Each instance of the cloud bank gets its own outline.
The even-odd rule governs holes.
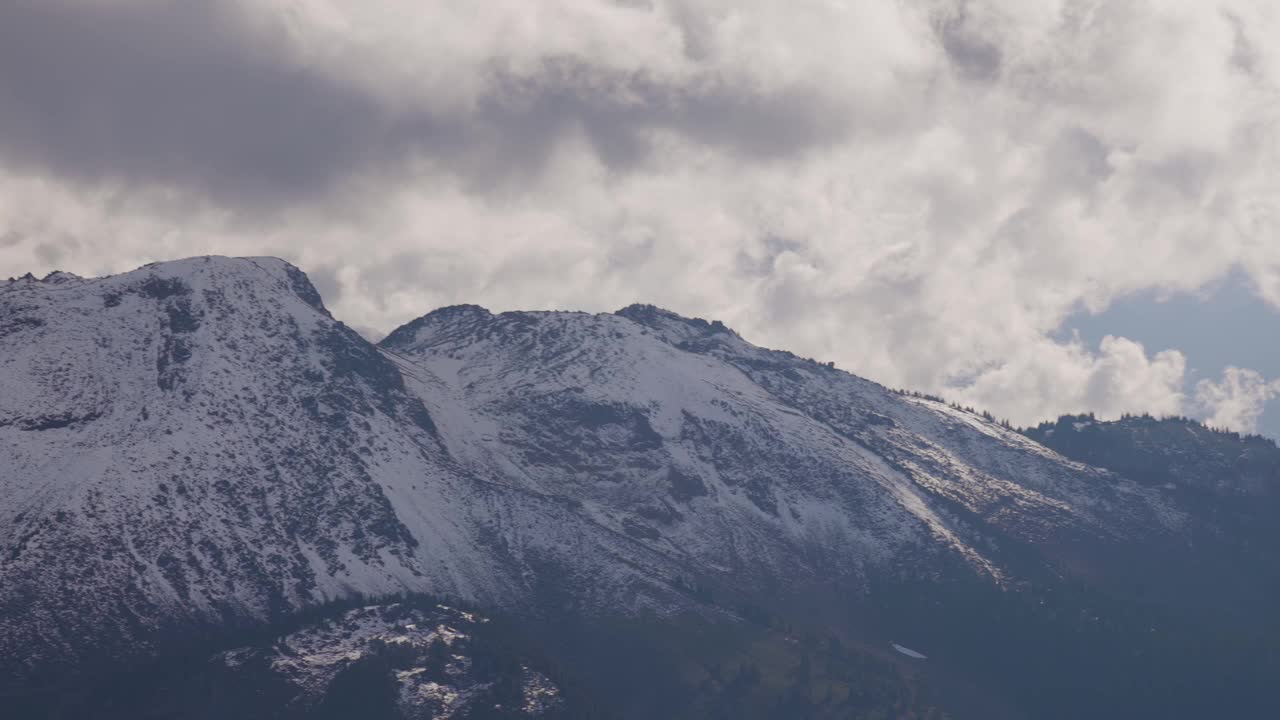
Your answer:
[[[1026,424],[1066,411],[1187,413],[1249,431],[1276,386],[1242,369],[1193,385],[1182,353],[1113,336],[1094,348],[1054,333],[1066,317],[1141,291],[1190,291],[1235,272],[1280,308],[1280,65],[1280,9],[1263,0],[1196,0],[1122,3],[1079,0],[927,0],[777,3],[661,0],[450,3],[314,0],[16,0],[0,5],[0,269],[108,273],[149,261],[203,253],[282,255],[310,271],[337,315],[369,333],[381,332],[444,303],[476,302],[495,308],[612,310],[637,300],[727,322],[753,341],[816,357],[889,385],[940,393]]]
[[[1254,428],[1267,402],[1280,394],[1280,381],[1267,382],[1257,371],[1228,367],[1224,372],[1221,381],[1201,380],[1196,384],[1195,401],[1210,426],[1221,428]]]

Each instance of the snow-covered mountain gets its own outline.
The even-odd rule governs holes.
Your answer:
[[[899,393],[823,364],[755,346],[721,325],[638,305],[614,313],[490,312],[472,305],[439,309],[400,328],[375,347],[329,315],[304,273],[278,259],[205,257],[152,265],[109,278],[26,277],[0,285],[0,653],[5,677],[19,684],[86,657],[147,655],[180,629],[274,616],[357,594],[426,592],[519,613],[552,599],[591,616],[733,615],[699,601],[691,588],[713,587],[770,607],[812,593],[857,593],[883,581],[910,583],[957,576],[997,591],[1020,587],[1042,569],[1107,578],[1116,548],[1176,548],[1191,517],[1169,490],[1072,461],[1011,430],[935,401]]]
[[[400,369],[373,346],[330,317],[304,274],[275,259],[199,258],[155,265],[114,277],[85,280],[64,275],[12,281],[0,288],[0,509],[0,658],[38,665],[98,651],[131,652],[171,624],[216,623],[238,615],[264,617],[358,592],[373,595],[414,589],[507,606],[522,601],[529,582],[521,554],[545,545],[555,550],[590,546],[580,567],[595,567],[611,551],[627,559],[607,575],[621,583],[633,574],[659,575],[643,566],[652,554],[587,522],[565,501],[513,488],[456,461],[443,445],[431,415],[406,388]]]
[[[409,389],[428,407],[447,451],[466,465],[531,492],[573,500],[582,518],[630,537],[647,548],[705,573],[793,582],[806,576],[861,576],[894,567],[913,573],[929,567],[928,557],[949,553],[965,559],[975,572],[998,584],[1006,573],[996,547],[1002,537],[1030,543],[1079,536],[1113,539],[1161,535],[1177,528],[1182,518],[1158,493],[1063,458],[1010,430],[934,401],[906,396],[818,363],[755,347],[719,324],[687,319],[652,307],[634,305],[615,314],[551,313],[490,313],[473,305],[440,309],[391,333],[379,346],[404,369]]]

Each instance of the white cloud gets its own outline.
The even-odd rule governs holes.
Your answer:
[[[1257,422],[1267,402],[1280,394],[1280,381],[1267,382],[1260,374],[1252,370],[1229,367],[1224,372],[1221,381],[1201,380],[1195,386],[1195,401],[1210,426],[1230,429],[1242,432],[1254,432],[1257,428]]]
[[[1280,10],[1263,0],[1119,3],[1084,0],[916,0],[912,2],[632,2],[340,3],[332,0],[239,3],[236,27],[290,74],[324,79],[306,85],[308,106],[357,109],[323,127],[319,138],[345,146],[303,166],[324,179],[297,189],[271,185],[275,204],[243,204],[234,190],[276,178],[230,135],[213,145],[242,160],[205,173],[140,162],[138,172],[75,168],[75,157],[0,170],[0,238],[0,265],[15,272],[59,267],[92,274],[195,253],[275,253],[326,272],[335,312],[355,326],[387,329],[441,304],[467,301],[492,307],[609,310],[639,300],[725,321],[758,342],[827,360],[887,384],[944,393],[1024,424],[1067,411],[1174,413],[1199,408],[1185,398],[1185,360],[1180,353],[1112,337],[1096,349],[1053,334],[1066,316],[1142,290],[1193,290],[1242,267],[1266,299],[1280,308],[1280,60]],[[9,134],[24,143],[13,157],[45,157],[55,136],[11,129],[0,110],[0,160]],[[312,119],[288,114],[290,83],[281,81],[282,110],[250,113],[266,122],[290,119],[275,138],[306,135]],[[1204,412],[1246,428],[1257,418],[1222,400]],[[199,51],[217,60],[225,47],[208,41]],[[145,157],[149,138],[123,133]],[[1228,375],[1214,387],[1239,397]],[[198,144],[175,127],[175,142]],[[89,136],[112,140],[109,125]]]
[[[1127,339],[1108,336],[1103,339],[1097,352],[1091,352],[1076,339],[1068,343],[1041,342],[1030,345],[999,365],[981,372],[960,396],[967,402],[983,407],[1001,408],[1017,422],[1027,423],[1061,413],[1093,412],[1102,418],[1112,418],[1129,411],[1139,410],[1158,415],[1179,414],[1183,408],[1182,390],[1186,368],[1185,359],[1179,351],[1165,350],[1149,358],[1141,344]]]

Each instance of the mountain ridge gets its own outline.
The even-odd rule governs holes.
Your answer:
[[[828,365],[752,345],[723,324],[636,304],[612,313],[492,312],[473,305],[443,307],[405,324],[374,346],[332,316],[304,273],[281,259],[209,257],[159,263],[108,278],[25,277],[0,285],[0,631],[0,652],[14,678],[60,672],[91,656],[128,659],[166,652],[162,638],[204,625],[270,620],[352,596],[423,592],[522,614],[537,625],[654,622],[742,625],[753,617],[824,623],[868,653],[905,634],[932,611],[954,623],[991,624],[985,605],[1024,615],[1038,633],[1077,627],[1034,608],[1061,605],[1066,617],[1112,606],[1115,619],[1191,611],[1140,588],[1179,588],[1177,557],[1190,552],[1210,566],[1219,558],[1209,520],[1177,490],[1071,459],[1007,427],[929,399],[905,395]],[[918,643],[951,686],[968,672],[958,658],[974,652],[950,626],[930,624],[935,646]],[[943,612],[924,605],[929,587],[949,588]],[[1202,590],[1195,600],[1214,609],[1222,602]],[[1271,591],[1233,578],[1260,599]],[[580,639],[582,653],[604,651]]]

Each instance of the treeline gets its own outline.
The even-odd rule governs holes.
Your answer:
[[[898,389],[890,390],[899,395],[927,400],[945,405],[952,409],[980,417],[985,420],[996,424],[1006,429],[1018,432],[1023,431],[1016,427],[1007,419],[999,418],[986,410],[978,410],[971,406],[949,401],[940,396],[912,390]]]
[[[1005,428],[1036,439],[1047,430],[1062,427],[1069,422],[1087,422],[1097,424],[1119,423],[1176,424],[1188,426],[1243,443],[1263,443],[1276,446],[1275,440],[1257,433],[1240,433],[1229,428],[1215,426],[1191,417],[1179,414],[1164,414],[1156,416],[1149,413],[1122,413],[1118,420],[1098,420],[1093,412],[1060,415],[1057,419],[1042,422],[1037,425],[1023,427],[1015,425],[1005,418],[1001,418],[986,410],[979,410],[972,406],[950,401],[939,395],[904,389],[893,389],[894,394],[937,402],[952,409],[974,415]]]

